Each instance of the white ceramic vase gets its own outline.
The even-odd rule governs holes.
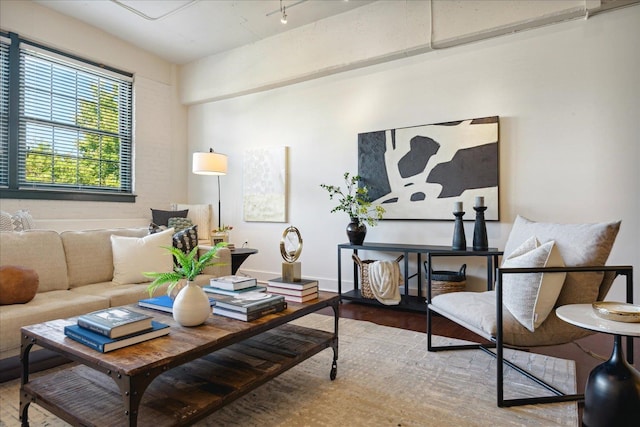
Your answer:
[[[211,308],[209,303],[209,299],[203,290],[193,282],[187,282],[187,285],[182,288],[177,295],[174,301],[173,308],[173,317],[181,326],[198,326],[205,322],[211,313]]]

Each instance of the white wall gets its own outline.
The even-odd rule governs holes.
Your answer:
[[[29,210],[38,223],[58,229],[95,228],[96,224],[104,226],[119,226],[123,224],[139,224],[143,218],[150,220],[150,207],[168,209],[171,202],[186,202],[186,192],[189,158],[186,148],[186,109],[178,100],[176,66],[124,42],[104,32],[29,1],[4,1],[0,2],[0,28],[5,31],[17,32],[20,36],[130,72],[134,73],[135,120],[134,124],[135,164],[135,192],[138,196],[134,203],[22,200],[4,199],[0,200],[2,210],[12,212],[25,208]]]
[[[570,222],[594,222],[622,219],[622,227],[610,259],[610,264],[630,264],[640,269],[640,167],[640,147],[640,52],[633,41],[640,39],[640,7],[636,6],[592,17],[385,63],[240,97],[190,106],[188,112],[189,151],[202,150],[210,146],[229,155],[229,174],[222,178],[222,221],[235,227],[231,236],[236,245],[246,241],[261,252],[245,261],[244,270],[263,279],[279,275],[281,261],[278,245],[282,231],[290,223],[299,228],[305,241],[301,259],[303,275],[320,279],[323,289],[337,289],[336,243],[345,242],[346,215],[328,213],[333,205],[318,184],[340,184],[344,171],[357,172],[357,134],[361,132],[494,115],[500,115],[500,172],[501,222],[488,224],[489,244],[503,249],[512,221],[518,213],[537,221]],[[289,223],[244,223],[242,219],[242,153],[251,147],[289,145]],[[453,227],[451,222],[383,221],[368,233],[367,241],[380,241],[450,245]],[[217,200],[214,178],[189,175],[189,200],[193,203]],[[467,274],[482,277],[485,267],[474,262]],[[612,297],[622,299],[622,287],[616,283]],[[345,255],[343,273],[349,278],[350,262]],[[472,223],[467,223],[467,238],[472,236]],[[471,279],[471,286],[478,288],[481,282]],[[640,288],[636,279],[636,303]]]

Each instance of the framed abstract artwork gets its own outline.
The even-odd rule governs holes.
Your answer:
[[[483,196],[486,207],[485,220],[499,220],[499,116],[488,117],[362,133],[358,135],[358,173],[369,190],[370,200],[386,208],[385,219],[453,220],[454,202],[462,202],[467,221],[475,218],[473,207],[477,196]]]
[[[259,148],[246,150],[244,154],[243,177],[243,209],[245,221],[268,222],[287,222],[287,146],[273,147]]]

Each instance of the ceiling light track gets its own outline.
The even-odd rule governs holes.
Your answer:
[[[281,13],[281,22],[284,24],[288,23],[287,22],[287,17],[286,10],[305,2],[309,0],[299,0],[287,6],[283,5],[283,1],[281,0],[280,1],[280,8],[266,14],[267,18],[268,17],[277,13]]]
[[[150,16],[133,7],[123,3],[119,0],[109,0],[112,2],[141,17],[144,19],[151,21],[156,21],[164,18],[180,11],[190,6],[200,0],[192,0],[185,4],[158,16]]]

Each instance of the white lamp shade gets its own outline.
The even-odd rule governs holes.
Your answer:
[[[193,162],[192,171],[194,174],[211,175],[226,175],[227,171],[227,156],[223,154],[212,152],[197,152],[193,154]]]

